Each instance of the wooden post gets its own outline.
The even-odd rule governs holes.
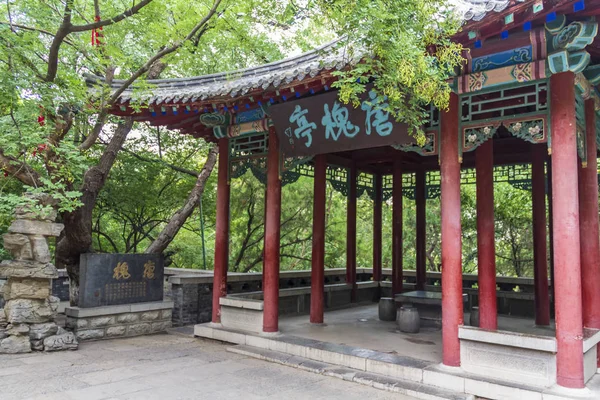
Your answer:
[[[534,260],[534,287],[535,313],[536,325],[547,326],[550,322],[550,308],[548,278],[547,249],[546,223],[545,180],[545,175],[544,166],[546,155],[546,144],[532,145],[532,197]]]
[[[227,284],[229,228],[230,185],[228,180],[229,158],[229,146],[227,138],[223,138],[218,141],[219,157],[217,191],[215,243],[215,248],[212,308],[212,323],[220,323],[221,319],[221,308],[219,302],[220,298],[227,296]]]
[[[356,235],[357,227],[356,223],[357,201],[357,172],[356,165],[353,163],[349,171],[349,188],[347,200],[347,230],[346,253],[346,283],[351,285],[351,301],[356,302],[357,289],[356,278]]]
[[[600,329],[600,255],[598,205],[598,185],[596,131],[596,117],[594,99],[587,99],[585,105],[587,152],[587,166],[583,169],[579,163],[579,190],[581,257],[583,304],[583,319],[584,327]],[[597,357],[597,362],[600,367],[600,357]]]
[[[392,234],[392,296],[401,293],[403,288],[403,242],[402,237],[403,221],[402,202],[403,204],[402,189],[402,172],[400,159],[396,158],[393,164],[393,211]]]
[[[460,185],[460,167],[458,151],[458,117],[459,113],[458,102],[458,97],[455,93],[451,93],[448,111],[441,111],[441,152],[440,156],[441,170],[441,231],[442,265],[442,326],[443,364],[447,366],[460,366],[460,344],[458,336],[458,328],[464,322],[462,293],[461,216]]]
[[[281,205],[281,181],[279,175],[279,163],[280,159],[278,138],[274,127],[269,128],[269,137],[267,163],[266,213],[265,220],[264,249],[263,276],[263,301],[264,305],[263,318],[263,332],[278,332],[279,277],[280,259],[280,227]]]
[[[310,323],[323,323],[324,319],[324,262],[325,240],[325,218],[326,196],[326,171],[327,163],[325,155],[317,155],[314,159],[314,188],[313,221],[312,256],[311,285]]]
[[[476,154],[476,190],[477,224],[478,266],[478,281],[480,328],[490,330],[497,330],[496,269],[495,256],[494,197],[493,189],[493,139],[489,139],[475,150]]]
[[[382,178],[381,174],[374,174],[374,185],[375,195],[373,216],[374,214],[373,229],[373,281],[381,281],[382,277],[382,202]]]
[[[552,75],[550,79],[553,174],[552,178],[553,198],[555,293],[557,356],[557,384],[570,388],[584,388],[583,359],[583,333],[580,246],[577,168],[578,161],[577,156],[574,72],[565,72]]]
[[[425,290],[426,278],[426,204],[425,171],[419,169],[416,173],[415,201],[416,203],[416,290]]]

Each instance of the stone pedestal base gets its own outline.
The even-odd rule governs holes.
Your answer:
[[[67,307],[65,313],[67,317],[66,326],[75,333],[76,337],[81,341],[108,339],[120,337],[128,337],[163,332],[172,326],[172,317],[173,301],[168,301],[144,303],[87,308]]]

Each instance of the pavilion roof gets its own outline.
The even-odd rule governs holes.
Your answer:
[[[509,5],[513,5],[515,3],[522,3],[526,0],[463,0],[467,9],[464,10],[463,19],[466,21],[482,21],[489,12],[500,12],[505,10]]]
[[[119,100],[120,104],[126,104],[134,100],[138,101],[147,106],[162,105],[192,104],[204,107],[204,103],[223,104],[231,102],[237,98],[248,96],[258,92],[273,91],[283,88],[288,88],[323,75],[331,81],[330,72],[343,69],[359,61],[364,55],[359,50],[350,55],[349,46],[344,46],[341,39],[337,39],[311,51],[275,62],[259,66],[239,70],[193,77],[151,80],[145,81],[152,86],[150,90],[138,90],[135,85],[124,91]],[[471,25],[493,24],[497,18],[489,18],[490,13],[505,13],[531,4],[534,0],[462,0],[464,25],[463,30],[456,35],[460,42],[473,41],[464,37]],[[103,78],[87,74],[86,83],[91,86],[104,82]],[[118,89],[125,81],[115,80],[110,84],[114,90]],[[572,0],[558,0],[560,4]],[[328,84],[324,79],[321,86]]]
[[[152,85],[151,94],[146,93],[138,94],[135,87],[125,90],[120,99],[121,104],[126,103],[134,99],[141,100],[143,104],[150,105],[201,102],[210,99],[218,99],[224,101],[251,94],[253,90],[277,89],[281,86],[286,86],[295,81],[302,81],[308,78],[314,78],[324,71],[339,70],[359,61],[361,57],[361,53],[350,54],[349,46],[343,46],[340,38],[310,51],[290,58],[271,63],[239,70],[193,77],[150,80],[146,82]],[[86,82],[90,85],[103,82],[101,78],[91,75],[86,75]],[[115,80],[110,84],[113,89],[119,88],[125,82],[121,80]]]

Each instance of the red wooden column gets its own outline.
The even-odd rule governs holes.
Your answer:
[[[382,275],[382,202],[382,178],[381,174],[374,174],[374,185],[375,195],[373,217],[374,215],[373,228],[373,281],[381,281]]]
[[[223,138],[218,141],[219,157],[217,192],[216,217],[215,248],[213,288],[212,323],[220,323],[221,319],[221,308],[219,302],[219,298],[227,296],[227,279],[229,244],[229,215],[230,193],[230,187],[228,179],[229,159],[229,146],[227,138]]]
[[[392,237],[392,296],[402,292],[403,284],[403,258],[402,237],[403,221],[402,204],[403,200],[402,193],[402,172],[400,160],[396,158],[393,163],[393,208]]]
[[[351,285],[351,301],[356,302],[356,293],[357,289],[356,278],[356,241],[357,227],[356,223],[357,203],[357,172],[356,165],[353,163],[350,169],[348,178],[349,182],[349,190],[347,200],[347,230],[346,253],[346,282]]]
[[[311,285],[310,323],[323,323],[324,319],[324,263],[325,241],[325,219],[326,197],[326,170],[327,164],[325,155],[317,155],[314,159],[314,183],[313,218],[312,256]]]
[[[280,227],[281,205],[281,182],[279,174],[279,165],[280,159],[278,138],[274,127],[269,128],[269,137],[267,161],[267,185],[266,189],[264,249],[263,274],[263,301],[264,305],[263,318],[263,332],[278,332],[279,277],[280,261]]]
[[[546,145],[540,144],[532,146],[532,196],[534,263],[534,285],[535,315],[536,325],[549,325],[550,321],[550,309],[548,279],[547,248],[546,222],[545,181],[545,175],[544,164],[546,156]]]
[[[425,171],[421,170],[416,172],[415,198],[416,206],[416,290],[425,290],[426,278],[426,253],[425,249],[426,243],[426,198],[425,175]]]
[[[447,366],[460,366],[460,344],[458,336],[458,327],[463,324],[464,317],[462,295],[462,261],[460,183],[460,167],[458,151],[458,96],[451,92],[449,108],[441,113],[441,152],[440,156],[441,180],[441,235],[442,257],[442,324],[443,364]]]
[[[495,259],[495,241],[493,175],[493,140],[489,139],[476,149],[476,191],[477,225],[478,271],[478,288],[479,298],[480,328],[490,330],[497,330],[496,266]]]
[[[554,263],[555,275],[555,308],[557,351],[557,384],[570,388],[584,388],[583,369],[583,334],[579,218],[578,197],[576,127],[574,75],[571,71],[552,75],[550,80],[553,172],[552,180],[553,194]]]
[[[579,196],[580,218],[581,260],[583,301],[583,323],[585,327],[600,329],[600,255],[598,205],[598,193],[596,127],[595,103],[593,99],[588,99],[585,103],[586,133],[587,143],[587,168],[579,168]],[[597,357],[598,365],[600,365],[600,357]]]

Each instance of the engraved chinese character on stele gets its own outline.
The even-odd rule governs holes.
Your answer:
[[[123,279],[125,280],[130,278],[131,276],[129,272],[128,271],[128,264],[125,262],[119,262],[113,271],[113,279],[119,280]]]
[[[341,106],[336,100],[330,112],[328,103],[324,105],[324,115],[321,122],[325,129],[325,135],[326,139],[332,138],[336,142],[342,134],[349,138],[355,137],[359,133],[360,128],[352,123],[349,119],[349,111],[346,107]]]
[[[382,103],[381,100],[377,99],[377,95],[375,91],[371,90],[369,93],[369,100],[362,101],[361,108],[367,115],[365,122],[367,136],[371,134],[372,125],[380,136],[386,136],[390,135],[393,129],[393,124],[389,120],[389,113],[382,110],[388,107],[388,103]],[[374,122],[372,120],[374,116]]]
[[[294,111],[290,117],[289,120],[290,123],[296,123],[298,128],[294,129],[294,134],[297,139],[306,138],[305,146],[310,147],[312,143],[312,131],[316,129],[317,125],[313,122],[309,123],[306,117],[308,110],[302,109],[300,105],[296,105]]]
[[[153,261],[147,261],[144,265],[144,270],[143,277],[147,279],[154,279],[155,273],[155,265]]]

